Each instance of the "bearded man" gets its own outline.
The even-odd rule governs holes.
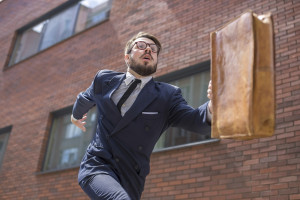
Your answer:
[[[158,39],[154,36],[148,33],[140,32],[127,42],[125,49],[125,62],[127,66],[127,73],[121,73],[108,70],[102,70],[97,73],[91,85],[86,91],[79,94],[73,108],[71,120],[76,126],[85,131],[85,126],[86,114],[95,104],[99,113],[96,133],[92,141],[88,147],[81,163],[78,178],[79,184],[83,190],[91,199],[112,200],[139,200],[141,197],[146,177],[149,173],[150,169],[149,164],[150,160],[150,156],[157,141],[161,135],[168,127],[172,126],[184,128],[191,131],[200,133],[202,129],[210,125],[210,119],[212,108],[211,102],[209,101],[195,109],[188,105],[182,96],[180,88],[166,83],[158,82],[154,81],[152,77],[157,68],[158,56],[161,50],[161,45]],[[209,85],[208,93],[208,97],[211,98],[211,85]]]

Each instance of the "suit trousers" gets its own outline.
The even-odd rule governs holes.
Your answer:
[[[85,184],[81,186],[84,192],[93,200],[131,200],[131,199],[127,193],[116,179],[110,175],[106,174],[97,174],[89,179]]]

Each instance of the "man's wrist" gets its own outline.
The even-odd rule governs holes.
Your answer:
[[[73,115],[72,113],[71,117],[71,121],[74,122],[75,122],[79,119],[76,119]]]

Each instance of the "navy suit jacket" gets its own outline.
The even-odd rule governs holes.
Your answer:
[[[200,132],[209,127],[206,117],[207,103],[195,109],[188,105],[182,96],[180,88],[166,83],[157,82],[152,79],[144,86],[133,105],[123,117],[121,115],[111,98],[112,94],[120,85],[125,78],[125,74],[107,70],[102,70],[98,72],[89,88],[86,91],[79,94],[73,108],[73,114],[74,118],[79,119],[91,108],[96,105],[99,113],[96,133],[91,143],[88,147],[80,167],[78,178],[80,184],[84,185],[87,180],[92,176],[100,173],[109,174],[118,180],[131,197],[133,199],[139,199],[144,187],[145,178],[149,173],[149,168],[150,156],[157,141],[161,135],[168,127],[173,126],[181,127],[194,132]]]

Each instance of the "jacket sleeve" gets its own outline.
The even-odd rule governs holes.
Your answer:
[[[100,70],[96,75],[93,81],[89,87],[83,92],[79,93],[76,100],[74,104],[72,113],[74,118],[77,119],[81,119],[85,113],[87,113],[94,105],[95,107],[95,90],[97,82],[97,79],[99,79],[99,76],[101,72]]]
[[[169,108],[169,124],[174,127],[180,127],[190,131],[197,132],[199,133],[204,131],[205,128],[205,130],[210,129],[210,121],[211,120],[207,119],[207,115],[208,109],[207,111],[208,102],[205,103],[199,107],[195,109],[193,107],[189,106],[185,100],[182,96],[180,88],[177,88],[172,96],[171,101],[170,100],[171,105]]]

